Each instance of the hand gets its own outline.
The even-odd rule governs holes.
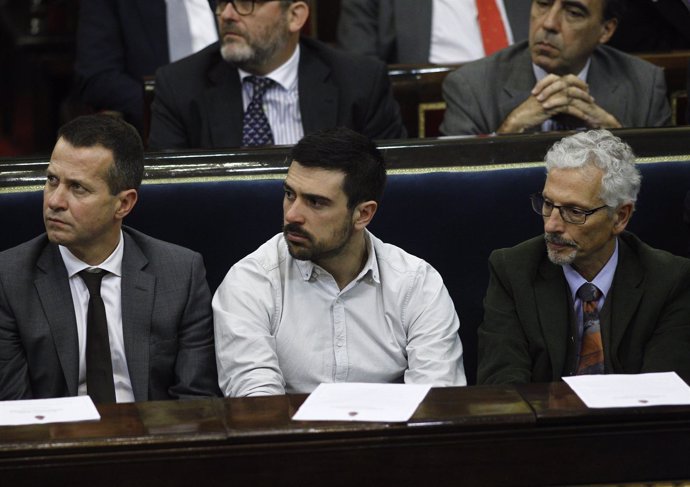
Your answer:
[[[595,103],[594,98],[589,94],[588,85],[575,75],[558,76],[554,74],[550,74],[536,84],[527,100],[510,113],[497,132],[502,133],[520,133],[530,128],[540,125],[545,121],[551,118],[574,118],[579,120],[590,128],[615,128],[620,126],[618,121]]]

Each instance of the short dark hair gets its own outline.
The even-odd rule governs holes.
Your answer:
[[[603,19],[606,21],[613,19],[621,19],[626,7],[626,3],[622,0],[603,0]]]
[[[128,189],[138,189],[142,181],[144,169],[143,143],[136,129],[131,125],[121,119],[110,115],[99,114],[80,116],[62,126],[58,132],[58,139],[62,138],[71,145],[78,148],[92,147],[98,145],[102,146],[112,152],[114,162],[109,171],[107,181],[110,190],[113,195]]]
[[[290,155],[291,161],[297,161],[301,166],[341,171],[345,174],[343,190],[348,199],[348,207],[351,209],[361,202],[372,200],[380,202],[385,187],[386,177],[385,163],[382,155],[373,142],[367,137],[347,128],[341,127],[316,132],[302,138],[292,149]]]

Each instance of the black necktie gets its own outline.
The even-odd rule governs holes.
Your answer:
[[[110,347],[109,343],[107,319],[104,304],[100,293],[102,279],[106,272],[97,268],[95,271],[84,270],[79,273],[89,291],[90,296],[87,315],[86,352],[86,367],[87,393],[95,403],[116,402]]]
[[[257,146],[272,145],[274,140],[270,125],[263,109],[263,97],[267,89],[274,84],[274,81],[268,78],[262,78],[254,76],[249,76],[243,81],[253,84],[253,95],[251,100],[244,115],[243,126],[243,135],[242,146]]]

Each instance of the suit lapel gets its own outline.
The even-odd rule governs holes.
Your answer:
[[[620,87],[619,76],[615,73],[611,72],[609,64],[606,62],[604,52],[600,49],[596,49],[592,55],[592,59],[588,73],[587,80],[590,89],[590,93],[595,99],[597,104],[609,113],[614,113],[623,114],[623,120],[619,120],[624,126],[627,124],[628,112],[627,108],[628,104],[628,98],[616,93]]]
[[[535,296],[540,324],[553,369],[553,377],[559,377],[563,374],[567,352],[567,342],[570,329],[570,313],[567,305],[564,305],[564,300],[567,296],[568,289],[561,267],[553,264],[545,256],[541,261],[535,284]]]
[[[338,102],[338,90],[330,78],[331,69],[313,54],[310,48],[302,41],[299,65],[299,100],[302,123],[305,135],[313,132],[322,127],[333,127],[337,125]]]
[[[635,315],[643,294],[642,284],[644,277],[644,273],[633,253],[623,239],[619,237],[619,259],[610,292],[611,303],[610,324],[602,326],[602,337],[605,352],[609,350],[608,355],[615,356],[627,329]]]
[[[148,399],[148,394],[150,359],[149,354],[150,332],[154,302],[155,282],[155,277],[143,270],[149,262],[139,247],[127,233],[123,231],[124,239],[124,253],[122,265],[121,296],[122,320],[124,344],[130,378],[135,399],[139,401]]]
[[[536,79],[534,75],[529,49],[526,47],[516,58],[515,62],[507,64],[503,69],[510,69],[510,73],[508,73],[506,82],[500,94],[499,100],[500,112],[506,115],[513,111],[516,107],[529,97],[533,88],[536,83]]]
[[[210,69],[208,74],[210,86],[203,94],[200,100],[202,115],[202,119],[209,125],[205,128],[210,134],[210,142],[213,147],[240,147],[242,142],[242,131],[244,110],[242,100],[242,90],[239,73],[236,68],[222,60],[218,53],[218,62]]]
[[[57,246],[48,243],[37,261],[37,267],[43,273],[34,282],[44,314],[49,324],[54,343],[70,396],[76,396],[78,392],[79,370],[79,352],[76,319],[68,275]]]

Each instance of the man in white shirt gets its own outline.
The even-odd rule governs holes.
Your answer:
[[[337,36],[339,47],[352,52],[378,57],[388,63],[434,63],[439,64],[462,63],[478,59],[493,52],[485,44],[488,37],[502,31],[506,45],[521,41],[527,37],[530,0],[341,0]],[[480,20],[480,8],[490,7],[497,15]]]
[[[292,150],[290,167],[285,181],[283,233],[276,235],[251,254],[233,266],[213,298],[213,305],[219,384],[226,397],[310,392],[321,382],[391,382],[428,383],[437,386],[466,385],[459,332],[459,322],[453,303],[440,276],[428,263],[378,239],[366,229],[376,213],[385,183],[385,166],[381,155],[370,139],[342,127],[305,136]]]
[[[200,254],[150,237],[121,224],[136,204],[143,173],[143,144],[134,127],[112,116],[96,115],[77,118],[62,127],[46,172],[43,211],[46,233],[0,254],[0,400],[63,397],[89,394],[95,402],[126,402],[217,395],[210,295]]]

